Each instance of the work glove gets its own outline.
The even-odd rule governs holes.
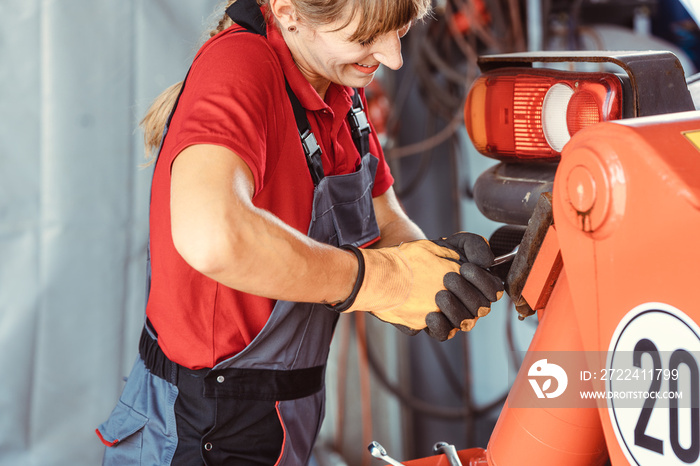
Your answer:
[[[435,299],[439,291],[448,292],[443,279],[449,273],[459,276],[460,264],[460,255],[454,247],[440,245],[428,240],[417,240],[394,247],[361,250],[352,246],[343,246],[356,254],[359,264],[358,279],[351,295],[344,302],[328,308],[342,312],[366,311],[383,321],[388,322],[409,333],[415,333],[430,326],[433,321],[442,326],[435,331],[446,332],[443,339],[456,333],[455,325],[446,330],[445,320],[436,319],[432,314],[441,314]],[[472,316],[466,309],[451,308],[454,313],[453,319],[458,323]]]
[[[437,306],[442,312],[429,317],[430,321],[426,332],[435,338],[440,339],[446,335],[451,338],[450,329],[455,328],[465,331],[470,331],[475,325],[477,320],[490,312],[491,303],[497,301],[503,295],[504,289],[502,280],[487,270],[493,264],[494,256],[486,240],[481,236],[465,232],[460,232],[433,242],[438,245],[452,249],[460,255],[459,260],[460,264],[459,273],[449,272],[443,278],[444,290],[438,291],[435,298]]]

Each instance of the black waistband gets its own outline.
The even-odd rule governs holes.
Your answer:
[[[213,370],[208,368],[196,370],[189,369],[168,359],[157,343],[144,327],[139,344],[139,353],[147,368],[152,374],[180,387],[182,378],[187,376],[189,386],[193,377],[201,379],[203,397],[223,397],[250,400],[275,401],[292,400],[309,396],[321,390],[324,385],[325,365],[308,368],[289,370],[248,369],[234,368]]]

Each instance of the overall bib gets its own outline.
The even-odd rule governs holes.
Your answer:
[[[308,462],[324,415],[325,393],[325,368],[332,336],[339,315],[320,304],[278,301],[263,329],[243,351],[209,369],[191,370],[168,360],[158,346],[156,333],[147,320],[139,347],[139,355],[118,402],[109,419],[98,428],[97,433],[106,445],[104,464],[116,465],[161,464],[251,465],[256,464],[300,466]],[[372,191],[378,160],[368,152],[368,125],[356,92],[355,104],[348,117],[355,141],[362,155],[361,164],[354,173],[327,177],[317,176],[320,156],[309,142],[309,131],[304,129],[305,113],[288,87],[315,187],[312,214],[308,236],[318,241],[337,246],[345,244],[364,246],[380,236],[373,209]],[[239,0],[226,11],[234,21],[251,32],[265,35],[265,22],[255,0]]]

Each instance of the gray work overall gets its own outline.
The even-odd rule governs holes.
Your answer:
[[[323,305],[278,301],[263,329],[243,351],[209,369],[190,370],[168,360],[157,345],[157,335],[147,322],[139,347],[140,353],[115,408],[107,421],[98,428],[98,434],[106,446],[104,465],[163,465],[178,464],[235,465],[270,464],[297,466],[307,464],[324,415],[325,392],[324,377],[331,339],[338,315]],[[319,179],[314,192],[312,215],[308,236],[318,241],[336,246],[348,244],[362,247],[380,236],[373,209],[372,191],[378,160],[368,152],[368,140],[366,130],[362,142],[355,141],[363,154],[360,165],[354,173]],[[229,11],[235,22],[258,34],[264,21],[254,0],[238,0]]]

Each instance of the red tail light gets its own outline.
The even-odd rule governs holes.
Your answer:
[[[538,69],[504,68],[482,74],[473,84],[465,104],[465,124],[474,145],[482,154],[499,159],[514,161],[518,159],[552,161],[557,159],[563,147],[573,134],[585,127],[603,121],[620,119],[622,115],[622,87],[618,77],[611,73],[585,73]]]

